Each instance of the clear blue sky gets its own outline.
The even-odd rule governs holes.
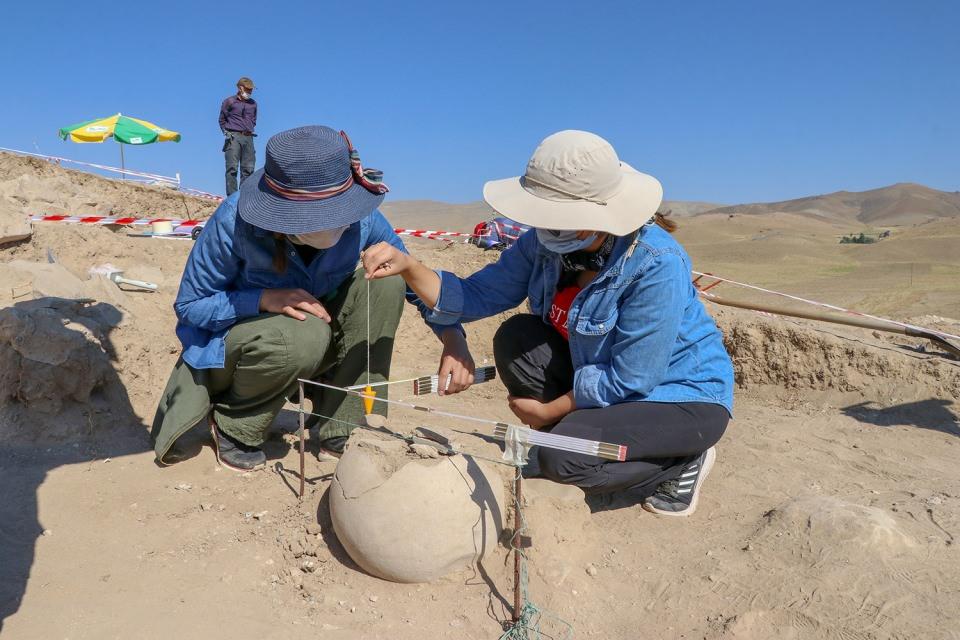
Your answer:
[[[223,193],[218,108],[241,74],[254,78],[259,106],[258,167],[267,138],[279,130],[313,122],[347,130],[368,166],[383,169],[394,199],[426,198],[456,202],[479,200],[484,180],[519,174],[539,140],[555,130],[580,127],[609,138],[623,159],[663,181],[667,198],[732,203],[777,200],[842,189],[860,190],[902,181],[920,182],[943,190],[960,190],[960,4],[951,0],[748,2],[729,0],[579,2],[528,0],[472,2],[203,2],[12,2],[5,6],[0,31],[4,92],[0,146],[52,153],[83,160],[116,164],[117,144],[78,145],[57,140],[58,127],[121,111],[182,132],[184,142],[126,149],[128,166],[168,174],[180,171],[186,185]]]

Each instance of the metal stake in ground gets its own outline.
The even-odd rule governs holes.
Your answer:
[[[301,380],[299,384],[299,474],[300,478],[299,491],[299,500],[302,501],[305,491],[305,409],[304,405],[305,393],[304,384]]]
[[[514,532],[512,544],[514,551],[514,596],[513,621],[515,624],[519,621],[523,605],[521,601],[521,545],[522,541],[521,530],[521,517],[520,512],[522,496],[521,482],[522,478],[521,468],[516,466],[516,473],[514,487],[515,500],[514,519]]]

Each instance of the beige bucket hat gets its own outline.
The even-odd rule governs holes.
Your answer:
[[[586,230],[607,232],[616,235],[625,235],[639,228],[651,219],[661,204],[663,192],[661,184],[653,177],[637,171],[619,159],[611,144],[599,136],[585,131],[565,130],[551,135],[542,141],[530,158],[523,176],[486,182],[483,192],[484,200],[499,213],[523,224],[551,230]]]

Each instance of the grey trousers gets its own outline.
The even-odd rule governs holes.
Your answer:
[[[227,132],[227,138],[224,145],[226,188],[226,196],[230,195],[238,189],[238,166],[239,164],[240,184],[254,171],[255,163],[254,137],[234,132]]]

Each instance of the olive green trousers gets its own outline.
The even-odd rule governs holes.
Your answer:
[[[179,359],[159,403],[152,431],[158,460],[162,461],[175,441],[211,413],[221,431],[246,444],[256,447],[264,442],[271,424],[289,397],[296,393],[299,378],[317,379],[339,387],[367,383],[367,338],[369,329],[369,382],[389,380],[394,338],[402,311],[405,287],[401,277],[367,281],[359,270],[340,286],[336,295],[324,304],[332,319],[329,324],[313,316],[301,321],[280,314],[264,314],[239,322],[230,329],[226,337],[224,368],[197,370]],[[307,385],[306,392],[314,407],[307,426],[319,426],[319,439],[347,435],[363,416],[362,399],[343,392]],[[375,403],[375,412],[386,415],[386,403]],[[387,397],[387,386],[378,387],[378,398]],[[367,321],[369,291],[369,328]]]

